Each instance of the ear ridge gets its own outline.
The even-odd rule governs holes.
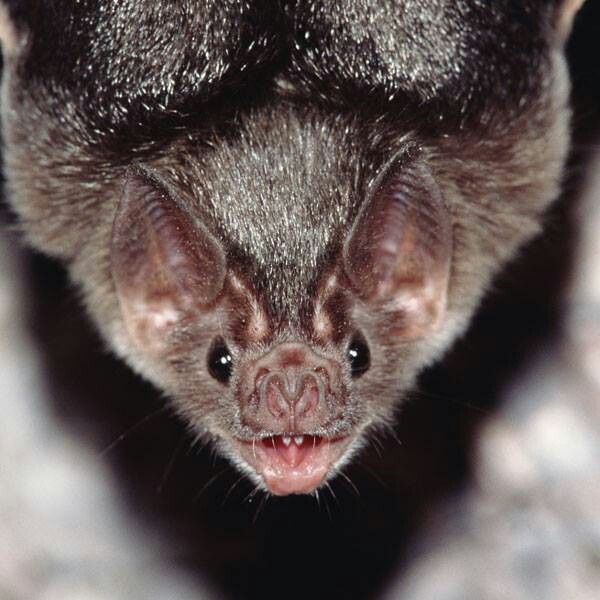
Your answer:
[[[409,162],[395,165],[385,171],[358,215],[344,248],[344,262],[346,273],[359,297],[369,304],[380,306],[396,315],[397,333],[406,338],[420,337],[438,326],[445,312],[452,250],[452,238],[451,219],[440,190],[430,170],[424,162],[414,159]]]
[[[220,245],[200,223],[192,223],[186,212],[178,205],[165,184],[154,174],[141,167],[134,167],[127,174],[122,196],[114,219],[111,246],[111,264],[113,276],[123,315],[128,330],[136,343],[145,347],[154,346],[160,347],[167,332],[191,312],[204,310],[216,298],[223,286],[226,268],[225,257]]]

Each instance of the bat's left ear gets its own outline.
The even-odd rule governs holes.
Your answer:
[[[557,41],[560,43],[565,43],[570,34],[575,16],[586,0],[555,0],[555,5],[553,19],[553,23]]]
[[[424,161],[417,159],[389,167],[380,177],[357,219],[344,247],[344,267],[355,293],[364,301],[378,311],[384,311],[391,317],[389,321],[390,332],[407,340],[423,337],[440,326],[445,316],[453,242],[451,217],[432,172]]]

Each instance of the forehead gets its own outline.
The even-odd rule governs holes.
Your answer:
[[[186,165],[174,174],[180,185],[192,191],[191,210],[224,244],[232,267],[243,272],[249,283],[276,314],[292,318],[309,300],[309,295],[332,255],[341,244],[363,197],[357,184],[361,162],[359,153],[340,124],[300,118],[289,111],[250,116],[241,135],[199,157],[189,154]]]

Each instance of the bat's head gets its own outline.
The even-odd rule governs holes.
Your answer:
[[[361,444],[370,428],[384,426],[420,369],[435,359],[466,324],[494,273],[539,229],[542,212],[557,194],[568,142],[567,84],[562,49],[580,0],[482,3],[478,1],[409,3],[390,14],[388,3],[364,2],[349,11],[345,3],[295,3],[287,16],[253,2],[209,2],[206,12],[189,3],[175,12],[164,2],[97,3],[0,2],[0,38],[3,48],[2,132],[7,189],[32,244],[67,262],[101,331],[120,355],[164,391],[197,434],[209,438],[259,484],[274,494],[307,493],[319,487]]]
[[[125,333],[122,352],[174,399],[177,407],[199,434],[212,438],[220,449],[254,480],[274,494],[308,493],[320,486],[359,447],[367,429],[387,423],[401,390],[410,384],[419,364],[419,341],[433,334],[444,320],[452,247],[451,222],[441,193],[425,162],[406,154],[384,166],[361,202],[349,198],[350,190],[328,188],[323,182],[331,165],[320,164],[302,139],[286,153],[296,168],[268,171],[278,158],[272,143],[253,166],[236,166],[233,156],[214,159],[221,176],[219,184],[190,198],[191,182],[182,193],[155,171],[136,166],[128,172],[113,227],[111,262]],[[303,163],[320,189],[312,195],[293,182]],[[215,182],[214,178],[191,167],[185,178]]]

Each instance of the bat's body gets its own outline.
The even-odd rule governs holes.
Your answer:
[[[7,189],[31,243],[65,262],[82,291],[89,311],[112,349],[169,395],[196,432],[210,438],[257,482],[276,494],[311,492],[339,467],[361,443],[370,428],[385,425],[422,368],[436,359],[466,327],[493,275],[539,229],[543,212],[558,192],[569,139],[568,81],[562,48],[577,2],[521,1],[336,2],[106,1],[8,0],[0,20],[5,62],[2,104]]]

